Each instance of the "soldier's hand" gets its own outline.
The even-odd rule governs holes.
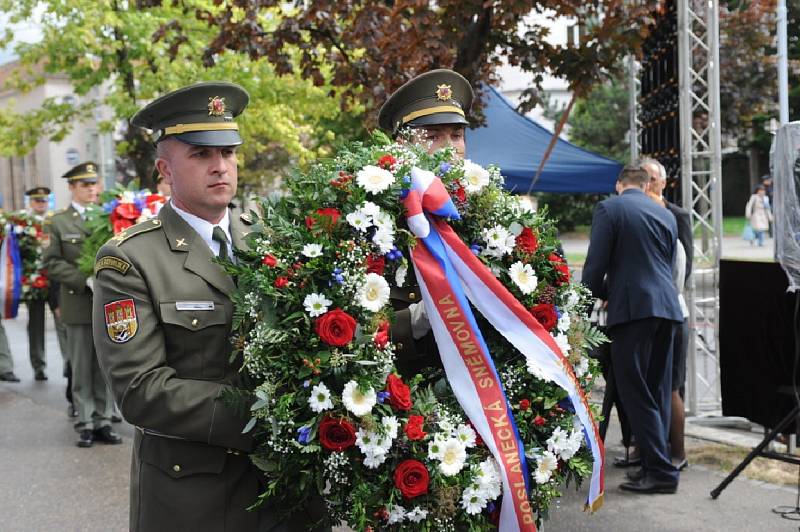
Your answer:
[[[56,319],[60,320],[61,318],[61,314],[60,307],[57,307],[53,309],[53,313]]]
[[[422,302],[410,304],[409,309],[412,332],[414,339],[419,339],[426,335],[431,328],[425,309],[424,303]]]
[[[93,292],[93,289],[94,277],[88,277],[86,280],[86,285],[89,290]]]

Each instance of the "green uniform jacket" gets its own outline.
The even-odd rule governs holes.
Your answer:
[[[45,221],[45,227],[50,236],[49,243],[43,253],[43,261],[50,277],[60,283],[60,300],[62,323],[69,325],[88,325],[92,323],[92,292],[86,285],[86,276],[77,268],[77,261],[81,253],[83,242],[88,233],[82,218],[74,206],[70,206],[58,212]]]
[[[160,212],[158,218],[138,224],[109,241],[98,252],[95,273],[94,337],[100,364],[112,388],[119,407],[126,420],[137,426],[131,477],[131,531],[205,531],[308,530],[306,524],[280,522],[277,515],[267,509],[251,512],[245,511],[263,489],[260,478],[246,454],[253,446],[251,434],[241,434],[248,417],[236,413],[228,404],[225,392],[238,383],[240,361],[231,361],[230,333],[234,308],[229,296],[235,283],[213,259],[211,251],[201,237],[167,204]],[[235,247],[242,249],[246,227],[232,216],[230,230]]]

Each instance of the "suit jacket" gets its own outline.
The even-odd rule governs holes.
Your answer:
[[[241,384],[238,370],[242,360],[231,361],[230,333],[234,308],[230,297],[235,282],[213,258],[211,250],[197,233],[167,204],[155,219],[131,227],[107,243],[98,252],[95,273],[94,337],[100,364],[112,388],[122,415],[139,429],[136,433],[131,481],[131,530],[271,531],[309,529],[306,514],[292,521],[283,521],[267,507],[253,512],[246,511],[263,489],[261,478],[246,454],[253,446],[252,435],[242,433],[248,417],[230,405],[227,393]],[[246,227],[232,215],[230,228],[234,247],[243,248]]]
[[[48,271],[48,276],[60,284],[59,301],[63,323],[70,325],[87,325],[92,323],[92,292],[86,285],[87,276],[78,269],[77,261],[80,256],[84,240],[88,234],[84,221],[76,209],[71,205],[45,220],[45,229],[49,234],[49,242],[43,253],[43,262]]]
[[[693,260],[693,232],[691,224],[691,217],[689,211],[673,203],[665,201],[666,208],[675,216],[677,224],[677,236],[684,248],[686,258],[684,278],[684,283],[687,281],[691,273]]]
[[[675,285],[672,278],[672,271],[677,235],[677,225],[674,216],[666,209],[649,198],[640,190],[628,189],[621,195],[610,198],[597,205],[593,216],[589,249],[582,275],[582,281],[592,292],[594,296],[608,301],[608,326],[651,317],[657,317],[677,321],[683,321]]]

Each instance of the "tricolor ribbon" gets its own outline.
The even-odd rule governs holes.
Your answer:
[[[5,235],[0,246],[0,311],[5,319],[16,318],[22,290],[22,261],[18,242],[12,225],[5,226]]]
[[[441,180],[432,173],[415,168],[411,173],[411,190],[404,200],[410,230],[419,238],[411,256],[427,312],[449,383],[464,411],[500,466],[504,488],[500,519],[500,531],[536,531],[535,520],[528,496],[530,476],[528,472],[524,447],[516,427],[512,411],[488,349],[469,306],[470,301],[498,331],[548,378],[567,391],[582,425],[594,458],[587,508],[595,510],[602,504],[604,451],[589,405],[571,366],[551,336],[499,281],[459,238],[444,219],[434,220],[429,215],[457,219],[459,215]]]

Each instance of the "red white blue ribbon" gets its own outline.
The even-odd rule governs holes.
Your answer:
[[[16,318],[22,289],[22,263],[19,245],[11,225],[7,225],[5,229],[5,235],[0,246],[0,312],[2,312],[2,318],[7,319]]]
[[[500,466],[504,487],[504,494],[500,520],[500,531],[537,530],[529,498],[529,478],[524,447],[516,427],[511,409],[489,352],[468,304],[468,299],[499,332],[527,358],[532,357],[545,375],[567,391],[580,420],[594,457],[594,464],[587,505],[592,511],[602,505],[603,487],[603,447],[586,398],[569,363],[551,336],[467,247],[444,220],[432,221],[425,213],[447,218],[460,218],[441,181],[430,172],[415,169],[411,174],[412,188],[404,201],[409,217],[409,227],[421,243],[412,250],[411,255],[426,308],[449,382],[460,404]]]

